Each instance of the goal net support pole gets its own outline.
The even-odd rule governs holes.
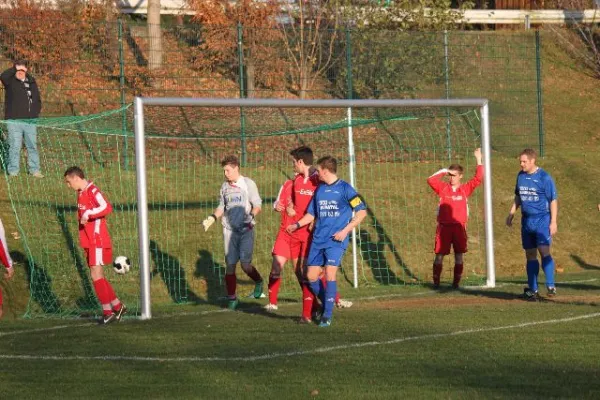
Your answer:
[[[210,107],[297,108],[344,108],[348,110],[348,124],[350,172],[351,182],[354,186],[354,172],[355,164],[351,124],[352,108],[383,108],[456,107],[465,107],[478,108],[480,116],[481,144],[485,164],[484,173],[484,206],[486,269],[486,287],[495,287],[495,268],[493,246],[493,228],[490,130],[488,100],[476,98],[462,99],[417,99],[363,100],[289,100],[267,99],[225,99],[203,98],[154,98],[136,97],[134,101],[134,120],[137,190],[140,276],[141,319],[151,319],[150,276],[151,276],[146,163],[144,106],[178,107]],[[351,243],[353,248],[354,287],[357,287],[357,252],[356,233],[353,232]]]

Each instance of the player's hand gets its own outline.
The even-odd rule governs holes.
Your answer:
[[[333,239],[337,241],[341,242],[347,237],[348,233],[346,230],[341,230],[333,235]]]
[[[285,207],[280,203],[282,202],[276,201],[275,203],[275,207],[274,207],[276,211],[280,212],[284,211]]]
[[[204,229],[205,232],[209,229],[216,220],[216,218],[212,215],[211,215],[202,221],[202,225]]]
[[[81,225],[86,225],[89,221],[88,217],[84,215],[81,219],[80,222]]]
[[[506,219],[506,224],[508,227],[512,227],[512,223],[514,218],[514,214],[509,214],[507,218]]]
[[[254,215],[251,214],[251,221],[245,224],[247,229],[250,230],[252,230],[256,224],[256,221]]]
[[[554,222],[553,224],[551,221],[550,226],[550,232],[551,236],[554,236],[557,232],[557,223]]]
[[[291,201],[290,203],[286,208],[287,215],[291,217],[294,217],[296,214],[294,207],[294,205]]]
[[[295,232],[298,228],[298,225],[296,224],[291,224],[286,228],[286,232],[291,234],[291,233]]]
[[[14,269],[12,266],[6,270],[5,276],[7,280],[9,280],[13,277],[14,273]]]
[[[483,157],[482,156],[481,148],[478,148],[474,150],[474,153],[473,153],[476,159],[479,160]]]

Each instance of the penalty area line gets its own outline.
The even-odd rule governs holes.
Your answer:
[[[294,351],[273,353],[244,357],[152,357],[112,355],[100,356],[62,355],[55,355],[1,354],[0,359],[19,360],[54,361],[122,361],[145,362],[227,362],[231,361],[248,362],[326,353],[335,351],[397,344],[412,341],[436,339],[473,334],[523,328],[542,325],[562,323],[600,317],[600,312],[572,317],[548,320],[528,322],[496,327],[467,329],[451,332],[399,338],[383,341],[359,342],[341,345]]]

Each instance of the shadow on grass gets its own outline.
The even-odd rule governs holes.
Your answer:
[[[73,257],[76,269],[81,281],[83,292],[83,296],[76,300],[76,304],[79,309],[87,311],[93,311],[99,309],[99,304],[96,298],[88,272],[87,262],[84,262],[77,248],[72,234],[66,221],[64,209],[60,208],[56,208],[56,217],[58,221],[70,255]]]
[[[207,288],[206,287],[207,292],[206,297],[208,302],[213,303],[219,303],[219,299],[224,295],[223,286],[223,281],[225,274],[225,267],[215,261],[211,253],[207,250],[198,250],[199,257],[196,262],[194,274],[194,277],[199,278],[204,278]]]
[[[171,255],[161,250],[157,243],[151,239],[150,244],[150,251],[155,268],[152,272],[151,276],[153,277],[159,274],[165,284],[170,297],[175,304],[188,303],[200,304],[206,302],[190,290],[185,275],[185,271],[179,260]]]
[[[371,220],[377,236],[376,242],[366,230],[359,230],[360,249],[362,257],[367,263],[376,281],[383,285],[410,284],[414,284],[420,281],[403,259],[386,230],[377,218],[371,209],[367,207],[368,216]],[[401,279],[393,272],[385,256],[385,252],[391,252],[396,263],[403,271],[405,278]]]
[[[61,307],[59,299],[52,290],[52,281],[50,276],[44,267],[32,261],[22,253],[18,251],[11,251],[10,256],[15,263],[23,264],[25,267],[26,278],[30,289],[30,299],[39,305],[43,312],[49,314],[57,314],[61,312]]]
[[[600,271],[600,266],[591,264],[588,263],[579,256],[574,254],[570,254],[570,258],[576,263],[583,269],[588,270],[593,270]]]

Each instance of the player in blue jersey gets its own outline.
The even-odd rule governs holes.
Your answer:
[[[525,298],[529,300],[536,300],[538,296],[538,284],[537,280],[540,266],[537,256],[538,251],[542,258],[542,268],[546,277],[546,285],[549,296],[554,296],[556,292],[554,277],[555,266],[550,251],[552,237],[557,233],[557,220],[558,208],[556,187],[552,177],[545,171],[536,165],[537,153],[532,149],[524,149],[519,156],[521,170],[517,177],[514,202],[505,223],[510,227],[517,209],[521,206],[522,219],[521,234],[523,247],[525,251],[527,261],[526,268],[528,280],[528,286],[524,291]]]
[[[349,234],[367,215],[366,206],[356,191],[351,185],[337,177],[337,160],[329,155],[318,159],[317,166],[319,178],[323,183],[317,189],[304,217],[294,224],[288,226],[286,230],[290,233],[315,221],[312,241],[307,260],[307,276],[311,289],[321,300],[324,308],[319,327],[327,327],[331,325],[331,320],[337,288],[336,273],[349,242]],[[319,278],[324,268],[327,283],[325,287]]]

